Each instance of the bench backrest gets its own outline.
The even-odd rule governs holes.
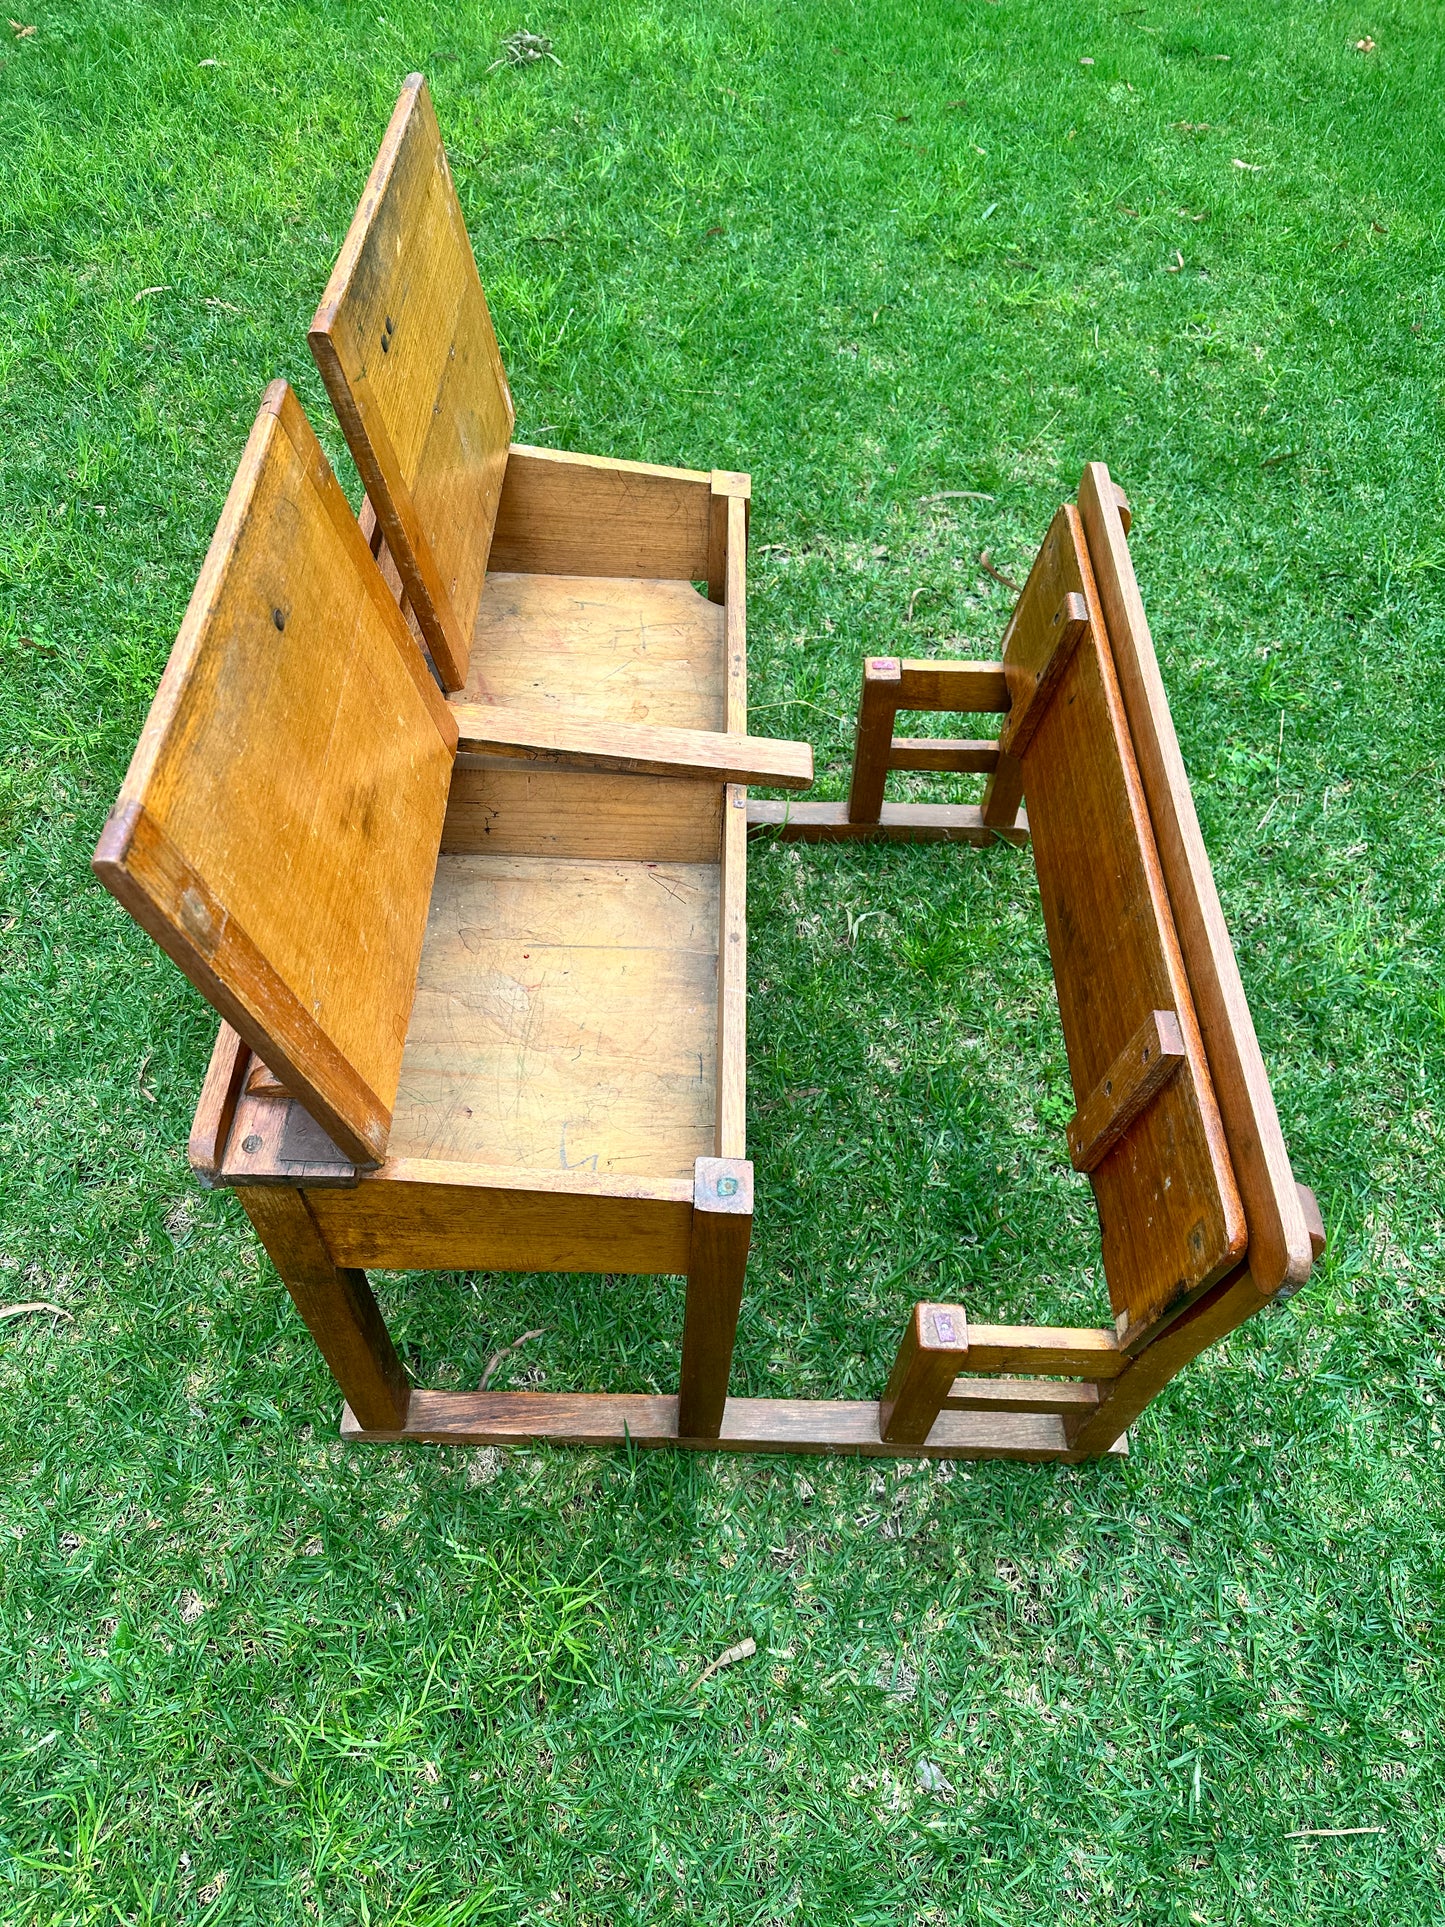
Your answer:
[[[1005,640],[1004,665],[1017,710],[1057,634],[1069,629],[1072,654],[1046,684],[1047,696],[1022,755],[1029,824],[1071,1075],[1081,1117],[1091,1097],[1107,1112],[1109,1076],[1135,1038],[1150,1035],[1154,1012],[1177,1018],[1183,1061],[1090,1172],[1099,1213],[1104,1266],[1122,1344],[1133,1346],[1235,1266],[1246,1248],[1245,1221],[1114,667],[1106,628],[1077,509],[1060,509],[1034,565]]]
[[[428,90],[421,74],[406,80],[366,189],[311,327],[311,346],[407,596],[445,688],[463,686],[514,422],[513,402]]]
[[[1265,1296],[1299,1288],[1313,1267],[1311,1237],[1194,805],[1130,554],[1126,513],[1106,466],[1093,462],[1083,472],[1078,504],[1125,712],[1182,952],[1248,1226],[1250,1276]]]
[[[268,389],[135,754],[93,860],[98,876],[353,1161],[375,1163],[385,1148],[416,979],[456,743],[455,726],[298,401],[283,381]]]

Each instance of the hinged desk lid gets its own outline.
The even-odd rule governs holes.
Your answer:
[[[309,340],[416,618],[446,688],[463,686],[515,418],[509,387],[426,83],[415,73],[406,80],[367,186],[313,322]]]
[[[294,394],[280,381],[268,389],[124,784],[94,857],[95,872],[351,1159],[375,1163],[385,1149],[432,887],[456,737],[453,723]]]

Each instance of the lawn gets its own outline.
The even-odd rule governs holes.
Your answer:
[[[1445,1907],[1442,1722],[1445,943],[1445,548],[1439,390],[1445,359],[1437,13],[1423,4],[880,0],[874,6],[608,0],[446,5],[26,3],[20,26],[0,24],[0,1115],[0,1297],[64,1308],[0,1323],[0,1915],[15,1922],[556,1923],[1438,1922]],[[752,724],[815,742],[824,795],[844,790],[861,654],[990,652],[1010,606],[978,554],[1018,577],[1087,459],[1106,459],[1134,503],[1133,551],[1296,1171],[1318,1191],[1332,1241],[1309,1289],[1190,1368],[1137,1426],[1129,1460],[1069,1469],[340,1448],[334,1387],[232,1199],[193,1187],[183,1145],[215,1020],[87,872],[266,380],[289,375],[357,495],[303,337],[404,75],[428,71],[518,404],[517,439],[753,474]],[[960,1296],[980,1318],[1102,1318],[1090,1198],[1063,1149],[1071,1100],[1028,852],[753,847],[749,1130],[761,1201],[734,1391],[875,1394],[912,1300]],[[537,1327],[497,1382],[643,1391],[675,1384],[677,1280],[381,1277],[384,1306],[424,1380],[474,1386],[492,1352]],[[516,26],[551,36],[557,60],[496,65]],[[747,1635],[758,1652],[698,1684],[704,1664]]]

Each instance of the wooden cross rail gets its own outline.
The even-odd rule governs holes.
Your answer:
[[[749,801],[749,829],[775,831],[783,840],[832,841],[882,837],[889,840],[966,842],[985,846],[1000,840],[1026,844],[1029,826],[1020,808],[1021,784],[1014,781],[999,741],[959,739],[897,739],[893,732],[898,711],[971,714],[1008,713],[1012,699],[1003,661],[905,660],[881,657],[865,661],[850,794],[847,803]],[[890,770],[988,774],[990,782],[982,805],[889,804],[883,794]],[[1071,627],[1066,637],[1078,641]]]
[[[453,702],[449,707],[457,725],[459,750],[571,769],[637,775],[657,775],[707,781],[797,789],[810,788],[813,780],[813,758],[810,744],[719,732],[629,724],[483,704]]]

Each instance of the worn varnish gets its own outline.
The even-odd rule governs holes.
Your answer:
[[[425,80],[416,73],[408,79],[310,332],[311,346],[409,601],[446,688],[459,688],[465,679],[471,630],[483,585],[507,460],[515,410]]]
[[[399,1081],[389,1151],[396,1157],[438,1157],[460,1162],[682,1177],[714,1149],[718,868],[707,864],[592,862],[583,858],[466,856],[441,858]]]
[[[282,382],[268,390],[135,755],[94,859],[97,873],[352,1159],[374,1162],[385,1149],[449,787],[456,731],[295,396]]]
[[[1075,510],[1061,509],[1035,564],[1022,600],[1057,610],[1070,592],[1082,595],[1089,611],[1089,632],[1077,646],[1023,757],[1032,845],[1076,1102],[1083,1106],[1152,1010],[1174,1011],[1178,1018],[1186,1061],[1090,1174],[1099,1214],[1104,1267],[1121,1338],[1130,1347],[1162,1318],[1232,1269],[1245,1248],[1245,1223],[1185,973],[1097,598]]]

